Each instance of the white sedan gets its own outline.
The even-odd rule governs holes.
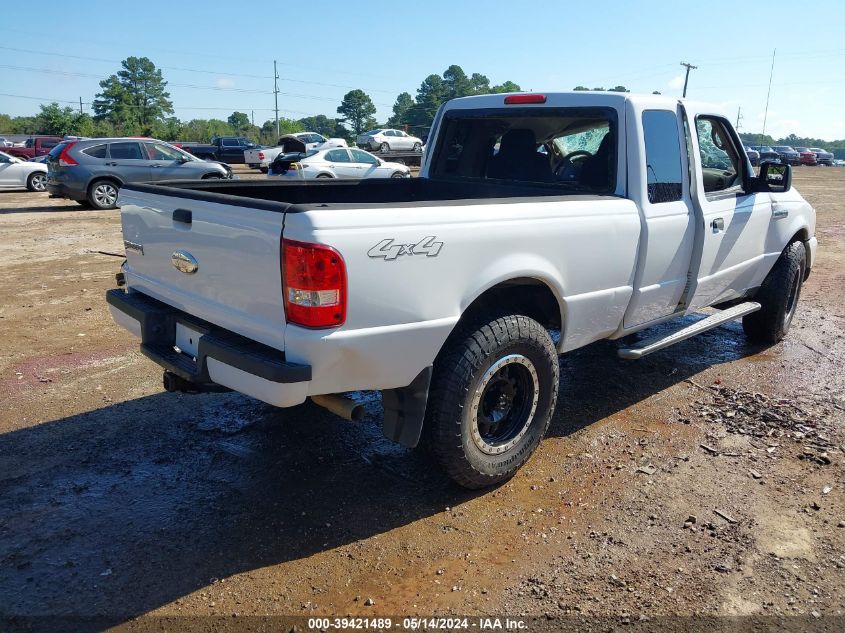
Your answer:
[[[352,148],[329,148],[318,150],[311,150],[307,152],[281,155],[270,165],[268,176],[302,180],[326,178],[345,179],[384,178],[410,178],[410,169],[406,165],[384,161],[364,150]]]
[[[363,133],[357,137],[356,142],[359,147],[383,152],[401,150],[422,151],[423,141],[417,137],[411,136],[401,130],[391,129],[376,129]]]
[[[0,151],[0,189],[8,189],[25,188],[31,191],[40,192],[46,191],[47,177],[47,165],[43,163],[24,161]]]

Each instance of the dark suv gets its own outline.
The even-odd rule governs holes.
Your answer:
[[[780,162],[780,156],[775,150],[768,146],[760,145],[754,145],[750,147],[759,153],[759,161],[762,162],[766,161],[771,162]]]
[[[99,209],[110,209],[116,206],[119,188],[125,183],[137,183],[179,179],[233,178],[231,168],[221,163],[202,160],[164,142],[152,139],[126,138],[111,138],[61,142],[51,151],[47,162],[48,168],[47,189],[51,197],[69,198]]]

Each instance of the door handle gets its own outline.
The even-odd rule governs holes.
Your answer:
[[[773,207],[772,214],[773,219],[780,219],[788,217],[789,213],[788,209],[780,207]]]
[[[722,217],[716,218],[711,222],[711,226],[714,232],[718,232],[724,229],[724,221]]]

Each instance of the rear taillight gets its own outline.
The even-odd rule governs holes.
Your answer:
[[[259,160],[263,161],[265,159],[265,155],[263,152],[259,152],[258,155]]]
[[[341,254],[329,246],[282,239],[282,276],[286,319],[290,323],[310,328],[326,328],[340,326],[345,322],[347,293],[345,264]]]
[[[68,152],[77,142],[72,142],[67,144],[61,152],[58,158],[59,165],[64,166],[71,166],[78,165],[78,162],[69,155]]]

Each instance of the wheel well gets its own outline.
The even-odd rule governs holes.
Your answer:
[[[527,316],[535,320],[548,329],[561,329],[561,311],[559,302],[549,287],[541,281],[533,278],[518,278],[500,283],[488,289],[478,297],[464,310],[459,323],[474,321],[487,316],[494,312],[500,314],[517,314]]]
[[[806,281],[810,274],[810,252],[808,247],[806,247],[806,243],[809,239],[809,233],[806,228],[802,228],[789,240],[789,244],[799,240],[805,243],[804,281]]]
[[[113,176],[103,176],[94,178],[89,182],[86,188],[86,191],[89,191],[94,184],[100,182],[106,181],[115,184],[118,188],[122,187],[123,183],[117,178]]]

